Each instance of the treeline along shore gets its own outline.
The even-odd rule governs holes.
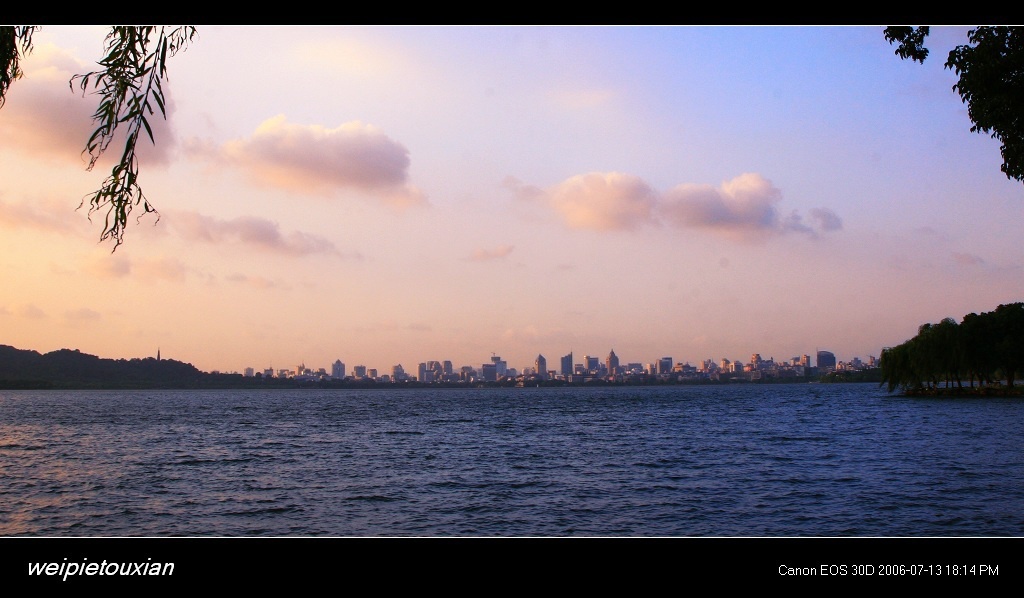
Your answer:
[[[205,373],[189,363],[160,358],[107,359],[69,349],[63,349],[44,354],[0,344],[0,389],[55,389],[74,390],[97,389],[136,389],[325,388],[330,389],[515,387],[523,384],[515,378],[483,383],[462,383],[382,382],[371,379],[332,379],[308,380],[255,376],[247,377],[237,373]],[[531,381],[528,386],[633,386],[718,384],[770,384],[824,382],[880,382],[879,369],[874,369],[856,372],[835,372],[830,375],[777,378],[768,377],[755,381],[737,379],[721,380],[666,379],[655,376],[633,378],[627,381],[613,381],[601,379],[589,379],[583,382],[569,382],[562,380]]]
[[[999,306],[991,312],[967,314],[959,324],[954,318],[947,318],[936,324],[925,324],[919,327],[918,334],[900,345],[883,349],[880,358],[881,379],[891,392],[898,389],[909,395],[977,394],[982,395],[1021,395],[1023,390],[1016,382],[1016,378],[1024,369],[1024,303],[1013,303]]]

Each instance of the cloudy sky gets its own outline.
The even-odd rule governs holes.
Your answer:
[[[950,47],[966,41],[966,28],[933,28],[926,64],[900,61],[878,27],[200,27],[192,45],[168,62],[168,120],[154,120],[155,145],[142,148],[140,184],[161,217],[132,218],[122,247],[98,242],[104,218],[78,206],[109,172],[109,158],[88,172],[82,156],[97,98],[70,89],[69,77],[92,70],[103,51],[104,27],[46,26],[34,36],[35,47],[0,114],[0,343],[45,352],[67,347],[110,358],[164,355],[209,370],[327,367],[336,359],[381,370],[437,359],[477,367],[495,353],[520,370],[544,353],[551,368],[566,353],[604,357],[613,348],[623,362],[748,360],[752,352],[782,360],[826,348],[841,360],[866,359],[913,336],[919,325],[1024,300],[1024,185],[1001,174],[998,141],[970,131],[971,122],[943,62]]]

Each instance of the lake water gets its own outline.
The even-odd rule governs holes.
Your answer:
[[[0,391],[0,536],[270,536],[563,537],[567,536],[694,537],[868,537],[1024,536],[1024,400],[1008,398],[908,398],[889,394],[874,384],[794,384],[545,389],[185,391]]]

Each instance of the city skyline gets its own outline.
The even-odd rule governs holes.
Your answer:
[[[605,375],[620,369],[624,372],[644,370],[648,373],[667,373],[680,366],[690,367],[702,372],[712,369],[726,370],[730,364],[758,367],[762,365],[788,367],[793,366],[834,369],[838,366],[875,367],[878,357],[870,354],[865,361],[856,355],[844,361],[828,350],[816,350],[813,361],[809,353],[781,359],[770,356],[763,358],[760,353],[753,353],[747,361],[740,358],[706,358],[695,362],[674,359],[671,355],[651,360],[620,360],[613,348],[604,359],[587,354],[577,361],[571,352],[559,357],[559,368],[550,368],[544,355],[539,353],[531,366],[515,367],[496,354],[492,354],[489,361],[457,365],[450,360],[427,360],[418,362],[416,369],[406,370],[405,364],[399,363],[384,368],[367,366],[362,362],[352,365],[338,358],[328,367],[320,367],[303,362],[292,369],[288,367],[263,367],[247,366],[239,370],[217,370],[217,373],[241,373],[247,377],[259,373],[276,377],[288,377],[308,375],[342,379],[347,377],[362,378],[377,378],[388,377],[393,381],[402,377],[423,382],[437,381],[431,372],[442,372],[446,375],[456,375],[459,369],[465,372],[471,369],[473,373],[482,376],[490,364],[496,366],[495,376],[500,377],[507,371],[513,376],[540,374],[547,378],[551,372],[559,376],[572,375],[582,370],[588,373],[603,371]],[[370,371],[378,373],[369,376]]]
[[[967,27],[932,27],[925,64],[898,59],[879,26],[455,27],[423,26],[199,26],[197,39],[167,63],[168,119],[151,118],[156,145],[140,144],[140,183],[161,217],[130,218],[123,246],[98,243],[103,216],[77,207],[110,171],[109,157],[87,172],[82,157],[98,98],[69,89],[69,78],[96,68],[106,26],[43,26],[0,110],[0,273],[0,344],[44,352],[67,348],[112,358],[163,355],[212,372],[343,363],[411,373],[427,358],[480,367],[494,353],[519,371],[543,355],[554,370],[563,354],[615,350],[621,361],[745,359],[754,351],[781,361],[827,348],[840,359],[869,358],[914,336],[919,326],[1024,300],[1024,249],[1017,241],[1024,216],[1024,187],[1000,173],[999,141],[977,134],[943,64],[947,50],[966,41]]]

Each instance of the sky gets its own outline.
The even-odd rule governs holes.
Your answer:
[[[199,26],[197,38],[167,63],[168,119],[153,118],[155,145],[141,141],[139,183],[160,216],[132,217],[121,247],[99,241],[105,214],[78,207],[110,171],[109,155],[88,172],[82,156],[98,97],[70,88],[70,77],[93,70],[103,54],[104,26],[43,26],[0,114],[0,343],[43,353],[67,347],[111,359],[162,355],[207,370],[327,368],[336,360],[389,373],[395,363],[414,373],[418,363],[438,359],[478,367],[496,354],[521,371],[543,353],[550,369],[568,352],[647,364],[666,356],[695,366],[705,359],[748,361],[753,353],[780,361],[826,349],[842,361],[873,356],[914,336],[920,325],[1024,300],[1024,185],[1003,175],[998,141],[976,132],[943,64],[950,48],[966,41],[967,27],[933,27],[925,64],[899,60],[878,26],[449,26]]]

